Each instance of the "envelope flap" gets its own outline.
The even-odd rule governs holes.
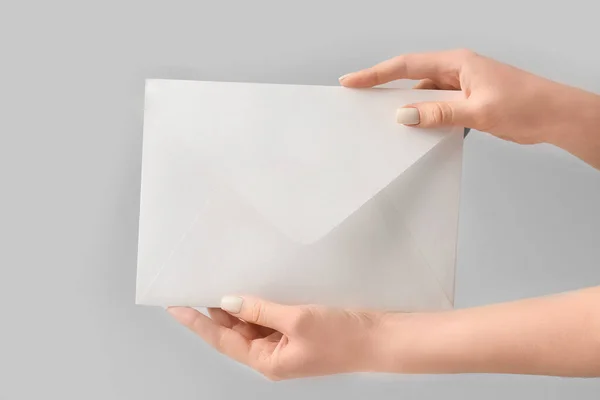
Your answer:
[[[319,239],[345,219],[422,157],[455,129],[414,129],[397,124],[394,119],[396,108],[412,102],[455,99],[461,96],[458,92],[391,89],[348,89],[340,87],[280,85],[246,83],[152,80],[147,82],[147,95],[165,129],[185,140],[190,147],[217,176],[274,226],[296,242],[307,244]]]

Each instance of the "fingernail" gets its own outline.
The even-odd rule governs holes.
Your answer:
[[[419,124],[420,120],[419,110],[416,108],[408,107],[406,108],[400,108],[397,110],[396,117],[397,123],[407,125],[414,125]]]
[[[341,82],[349,76],[351,74],[346,74],[338,78],[339,82]]]
[[[243,299],[239,297],[231,296],[226,296],[221,299],[221,309],[228,312],[233,313],[239,313],[241,310],[243,303]]]

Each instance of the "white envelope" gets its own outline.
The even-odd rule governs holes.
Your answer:
[[[396,108],[412,102],[461,98],[458,92],[377,88],[373,89],[349,89],[341,87],[165,80],[148,80],[146,84],[136,303],[144,305],[210,307],[218,306],[223,295],[253,295],[285,304],[314,303],[339,307],[409,311],[448,309],[453,306],[455,263],[463,140],[463,128],[426,129],[402,126],[395,121]]]

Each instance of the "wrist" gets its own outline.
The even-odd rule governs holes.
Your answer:
[[[390,314],[383,320],[373,338],[373,356],[372,371],[387,373],[445,373],[456,372],[464,361],[464,355],[458,332],[453,332],[455,325],[452,321],[452,312],[434,313]]]
[[[445,312],[429,313],[399,314],[393,315],[382,325],[377,337],[376,365],[374,370],[386,373],[437,374],[483,372],[491,368],[488,364],[497,357],[494,353],[497,349],[495,345],[490,342],[488,335],[480,335],[469,310],[454,310]]]
[[[567,87],[563,95],[557,97],[557,103],[554,108],[556,112],[552,112],[552,127],[548,130],[547,143],[560,147],[594,167],[600,169],[600,96],[580,89]]]

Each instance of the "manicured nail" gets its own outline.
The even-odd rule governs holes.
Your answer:
[[[407,125],[415,125],[419,124],[420,120],[419,110],[416,108],[400,108],[397,110],[396,117],[397,123]]]
[[[243,299],[239,297],[231,296],[226,296],[221,299],[221,309],[230,313],[234,313],[235,314],[240,312],[243,304]]]
[[[351,74],[346,74],[338,78],[339,82],[341,82],[349,76]]]

